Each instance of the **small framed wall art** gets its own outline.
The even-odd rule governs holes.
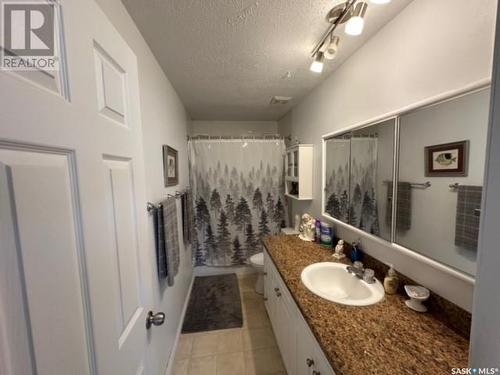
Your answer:
[[[432,177],[467,176],[468,170],[468,157],[469,141],[465,140],[465,141],[429,146],[425,147],[425,176]]]
[[[179,180],[178,171],[178,151],[171,147],[163,144],[163,159],[164,179],[165,187],[168,187],[177,185]]]

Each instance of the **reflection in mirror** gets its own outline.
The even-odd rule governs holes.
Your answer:
[[[400,146],[397,217],[395,242],[440,262],[472,275],[475,274],[481,198],[485,157],[490,92],[487,88],[483,90],[462,96],[403,115],[400,119]],[[430,181],[429,188],[420,188],[410,183],[420,183]]]
[[[391,237],[392,199],[392,185],[395,119],[391,119],[384,122],[368,126],[325,141],[325,205],[324,210],[326,214],[358,228],[364,231],[390,241]]]
[[[326,168],[325,185],[325,204],[324,211],[332,217],[342,221],[348,224],[349,198],[349,175],[350,153],[350,143],[351,133],[325,140],[325,155],[326,159],[325,164]]]

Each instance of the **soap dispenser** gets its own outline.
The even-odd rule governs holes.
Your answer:
[[[394,269],[393,265],[391,264],[386,276],[384,279],[384,288],[386,293],[389,294],[394,294],[397,292],[399,284],[399,279],[395,270]]]

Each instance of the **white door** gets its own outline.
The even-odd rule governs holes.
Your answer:
[[[159,368],[156,364],[147,363],[148,344],[155,329],[146,330],[145,323],[151,300],[150,291],[156,276],[154,266],[154,250],[146,243],[145,222],[147,218],[144,179],[137,67],[136,56],[92,0],[64,0],[62,4],[64,29],[58,16],[58,55],[66,69],[58,72],[0,73],[0,373],[8,375],[66,375],[70,374],[129,375],[149,374],[148,368]]]

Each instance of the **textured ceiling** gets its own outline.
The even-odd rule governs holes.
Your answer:
[[[331,8],[342,1],[336,0],[122,0],[194,120],[278,120],[307,93],[324,79],[371,36],[405,7],[412,0],[394,0],[388,5],[370,5],[367,12],[365,32],[359,37],[348,36],[340,28],[337,33],[341,38],[339,53],[334,62],[326,62],[323,74],[318,75],[308,71],[311,61],[310,52],[328,26],[326,15]],[[294,97],[288,105],[269,105],[271,98],[276,95]]]

